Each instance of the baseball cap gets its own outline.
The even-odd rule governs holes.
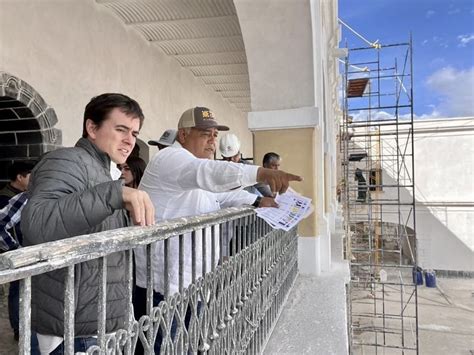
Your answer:
[[[215,120],[214,115],[212,111],[205,107],[195,107],[187,110],[182,114],[178,124],[178,129],[185,128],[193,128],[204,129],[215,128],[220,131],[225,131],[229,130],[229,127],[221,125]]]
[[[177,131],[173,129],[168,129],[163,132],[163,133],[159,139],[160,140],[150,140],[149,139],[148,144],[153,145],[158,145],[169,146],[173,144],[175,140],[177,135]]]
[[[223,157],[227,158],[235,156],[240,150],[241,143],[236,135],[229,133],[221,137],[219,144],[219,148]]]

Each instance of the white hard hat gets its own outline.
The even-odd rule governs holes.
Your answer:
[[[220,141],[219,148],[223,157],[227,158],[232,157],[239,153],[240,149],[240,142],[237,136],[233,134],[229,133],[221,137]]]

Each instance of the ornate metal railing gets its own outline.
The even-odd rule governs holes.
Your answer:
[[[19,354],[28,354],[30,350],[31,278],[36,275],[64,268],[68,270],[64,287],[64,347],[67,354],[74,354],[74,265],[98,258],[100,277],[98,308],[98,323],[97,344],[87,349],[87,354],[133,354],[139,341],[147,354],[153,354],[153,344],[158,332],[162,333],[161,353],[169,354],[206,353],[210,354],[261,353],[269,337],[297,274],[297,238],[295,229],[289,232],[274,230],[265,222],[256,216],[252,208],[231,208],[198,217],[174,219],[149,227],[132,227],[76,237],[17,250],[0,255],[0,284],[20,279],[20,331]],[[124,250],[126,257],[126,274],[128,278],[128,321],[125,328],[108,335],[105,330],[106,303],[107,255]],[[133,248],[145,247],[147,258],[147,314],[135,321],[133,314],[132,298],[133,286]],[[163,273],[165,300],[155,307],[152,302],[153,288],[153,251],[152,244],[163,243]],[[179,292],[169,295],[169,283],[170,243],[175,237],[179,246]],[[191,264],[193,282],[185,289],[182,282],[185,236],[190,233],[192,248]],[[212,259],[210,270],[206,270],[207,262],[203,262],[202,276],[197,277],[196,260],[210,258]],[[197,238],[201,238],[202,254],[196,247]],[[189,325],[185,324],[185,313],[190,312]],[[176,332],[172,336],[171,325],[176,322]]]

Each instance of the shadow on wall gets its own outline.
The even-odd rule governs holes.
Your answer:
[[[425,269],[468,271],[474,271],[474,252],[434,214],[422,202],[416,201],[416,223],[418,258],[418,264]],[[401,192],[401,201],[410,201],[413,197],[408,189],[402,187]],[[383,217],[386,222],[398,223],[398,217],[396,213],[388,213]],[[401,212],[408,221],[401,221],[409,226],[414,225],[411,217],[410,210],[406,209]],[[396,181],[383,170],[383,177],[384,185],[396,184]],[[384,198],[389,197],[393,197],[384,193]]]

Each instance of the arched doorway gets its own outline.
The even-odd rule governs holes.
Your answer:
[[[61,130],[54,128],[58,120],[54,109],[47,105],[39,93],[23,80],[5,72],[0,72],[0,185],[8,180],[7,175],[7,168],[13,161],[24,160],[35,160],[48,151],[54,150],[61,146],[62,142]]]

